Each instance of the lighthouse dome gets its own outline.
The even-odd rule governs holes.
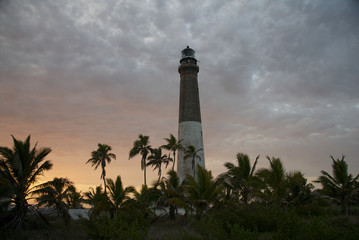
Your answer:
[[[196,64],[197,62],[195,55],[195,51],[191,48],[188,46],[183,50],[182,50],[181,54],[181,58],[180,63],[188,62],[188,63],[190,62]]]

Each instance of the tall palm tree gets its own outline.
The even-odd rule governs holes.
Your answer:
[[[165,154],[162,154],[162,150],[161,147],[159,148],[151,149],[151,154],[152,155],[148,156],[148,163],[145,165],[150,166],[151,166],[155,169],[152,170],[154,170],[158,169],[158,181],[156,182],[160,182],[161,177],[162,173],[162,164],[165,164],[165,168],[167,168],[168,164],[172,161],[174,161]]]
[[[12,149],[5,147],[0,147],[0,181],[6,185],[6,198],[2,198],[1,200],[3,204],[11,203],[13,206],[10,211],[3,215],[0,220],[1,225],[8,227],[21,228],[23,224],[24,219],[27,214],[29,209],[36,211],[34,207],[27,202],[32,191],[31,187],[44,172],[51,169],[53,165],[50,161],[45,159],[51,151],[51,148],[36,149],[36,145],[32,148],[30,148],[30,136],[28,136],[24,142],[21,141],[12,136],[14,145]]]
[[[247,154],[237,153],[236,158],[237,156],[237,166],[229,161],[223,165],[227,168],[227,171],[219,176],[219,178],[222,182],[228,188],[228,192],[233,191],[235,195],[237,195],[244,204],[248,204],[248,200],[249,201],[254,190],[252,184],[255,178],[254,173],[258,159],[259,159],[259,155],[257,156],[253,166],[251,166],[250,159]]]
[[[204,169],[199,165],[197,165],[197,179],[196,179],[190,175],[187,175],[183,186],[185,195],[189,200],[195,209],[197,218],[201,218],[213,205],[217,200],[218,195],[222,191],[222,187],[218,180],[213,180],[213,175],[212,177],[211,171]]]
[[[92,151],[91,155],[92,157],[85,163],[91,163],[93,167],[94,165],[95,167],[94,171],[95,170],[101,165],[102,171],[100,178],[102,178],[104,182],[104,192],[106,196],[106,173],[105,166],[106,168],[106,163],[110,163],[112,159],[116,160],[116,155],[109,152],[112,150],[111,146],[104,144],[100,144],[99,142],[98,146],[98,148],[96,151]]]
[[[335,159],[331,155],[332,162],[333,160],[332,166],[333,176],[326,172],[322,170],[321,173],[322,174],[315,182],[322,184],[322,192],[326,195],[336,200],[340,203],[341,207],[341,214],[348,216],[348,203],[353,194],[355,190],[355,186],[358,182],[359,174],[355,177],[352,176],[352,174],[348,174],[348,166],[344,159],[346,158],[343,154],[342,159]]]
[[[193,145],[189,145],[185,150],[184,160],[191,159],[192,166],[194,179],[196,179],[196,159],[201,160],[201,158],[198,154],[199,151],[202,151],[202,149],[196,149]]]
[[[262,191],[259,195],[266,201],[272,202],[276,204],[281,204],[286,194],[287,188],[287,181],[284,167],[280,159],[272,157],[266,156],[270,164],[270,169],[261,169],[255,174],[261,182],[262,186]]]
[[[184,148],[181,142],[184,140],[182,139],[178,140],[174,137],[173,133],[172,135],[171,133],[169,138],[164,138],[168,144],[161,146],[165,149],[173,152],[173,164],[172,169],[174,172],[174,168],[176,159],[176,151]]]
[[[109,192],[109,201],[111,206],[110,209],[111,216],[113,216],[114,212],[121,208],[121,207],[125,206],[127,200],[129,200],[129,193],[133,193],[135,191],[134,187],[130,186],[125,188],[123,186],[122,181],[120,176],[117,176],[115,182],[111,179],[107,179],[107,185]]]
[[[38,207],[46,206],[49,207],[53,207],[56,209],[57,215],[63,217],[65,223],[69,223],[70,216],[68,212],[69,207],[67,203],[68,198],[70,194],[74,191],[74,187],[73,182],[66,178],[56,178],[56,176],[53,180],[36,186],[36,190],[31,193],[34,195],[39,195],[36,199],[38,203]]]
[[[140,134],[138,139],[134,141],[133,146],[129,153],[129,159],[130,159],[137,155],[141,155],[141,170],[145,171],[144,172],[144,185],[146,185],[146,160],[149,153],[150,153],[151,147],[149,144],[149,136],[145,136],[141,134]]]

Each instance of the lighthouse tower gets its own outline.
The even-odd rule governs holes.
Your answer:
[[[203,149],[196,154],[201,158],[196,160],[195,167],[199,164],[203,168],[205,168],[205,163],[203,145],[203,138],[201,121],[200,104],[199,97],[198,78],[197,80],[199,69],[195,55],[195,51],[187,46],[181,53],[180,65],[178,69],[180,76],[180,87],[179,110],[178,140],[182,140],[182,145],[186,148],[191,145],[195,147],[196,150]],[[178,150],[177,172],[181,181],[185,180],[186,174],[193,176],[192,160],[191,158],[185,159],[185,150]]]

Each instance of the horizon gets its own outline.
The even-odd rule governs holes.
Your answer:
[[[322,170],[331,173],[331,154],[335,159],[345,155],[350,174],[359,174],[359,69],[356,65],[359,61],[359,2],[354,0],[338,1],[333,0],[304,2],[280,0],[275,3],[268,1],[212,1],[185,3],[178,1],[165,2],[113,1],[28,1],[0,1],[0,48],[2,52],[0,56],[0,146],[13,147],[11,135],[22,142],[30,134],[32,147],[38,141],[38,147],[49,147],[53,150],[48,157],[54,165],[40,181],[47,181],[57,177],[68,177],[79,190],[85,191],[102,183],[100,170],[94,171],[90,164],[85,164],[99,143],[110,145],[118,158],[106,167],[108,179],[120,175],[124,184],[138,187],[143,184],[143,173],[140,168],[140,157],[128,160],[128,153],[139,134],[148,135],[153,148],[160,146],[171,132],[177,139],[180,77],[177,71],[182,50],[188,45],[195,50],[199,65],[198,75],[206,169],[211,170],[214,177],[225,171],[224,162],[236,162],[236,152],[247,153],[253,163],[257,155],[261,155],[256,169],[268,167],[267,156],[280,158],[287,172],[299,170],[309,181],[317,178]],[[149,186],[158,176],[149,166],[147,173]],[[163,169],[163,176],[169,171]]]

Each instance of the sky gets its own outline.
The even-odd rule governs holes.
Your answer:
[[[171,132],[177,137],[179,98],[179,78],[178,69],[181,51],[188,45],[195,50],[200,69],[198,74],[206,168],[215,176],[225,171],[224,162],[235,162],[237,152],[247,153],[253,161],[260,154],[257,169],[269,166],[266,156],[280,157],[287,172],[299,170],[310,180],[317,178],[322,170],[331,172],[331,156],[338,158],[345,154],[350,173],[359,174],[359,0],[211,0],[201,1],[149,0],[145,1],[129,0],[64,0],[60,1],[42,0],[0,0],[0,145],[12,147],[11,134],[21,141],[31,134],[32,145],[38,142],[38,147],[52,147],[52,152],[48,157],[55,166],[40,179],[46,181],[56,177],[68,177],[83,191],[102,183],[100,169],[94,171],[90,164],[85,164],[99,143],[111,145],[118,158],[107,166],[107,176],[114,179],[119,174],[125,185],[140,186],[143,182],[143,174],[140,168],[140,156],[128,161],[128,153],[139,134],[148,135],[153,148],[165,144],[164,140]],[[148,183],[157,179],[157,173],[148,168]]]

